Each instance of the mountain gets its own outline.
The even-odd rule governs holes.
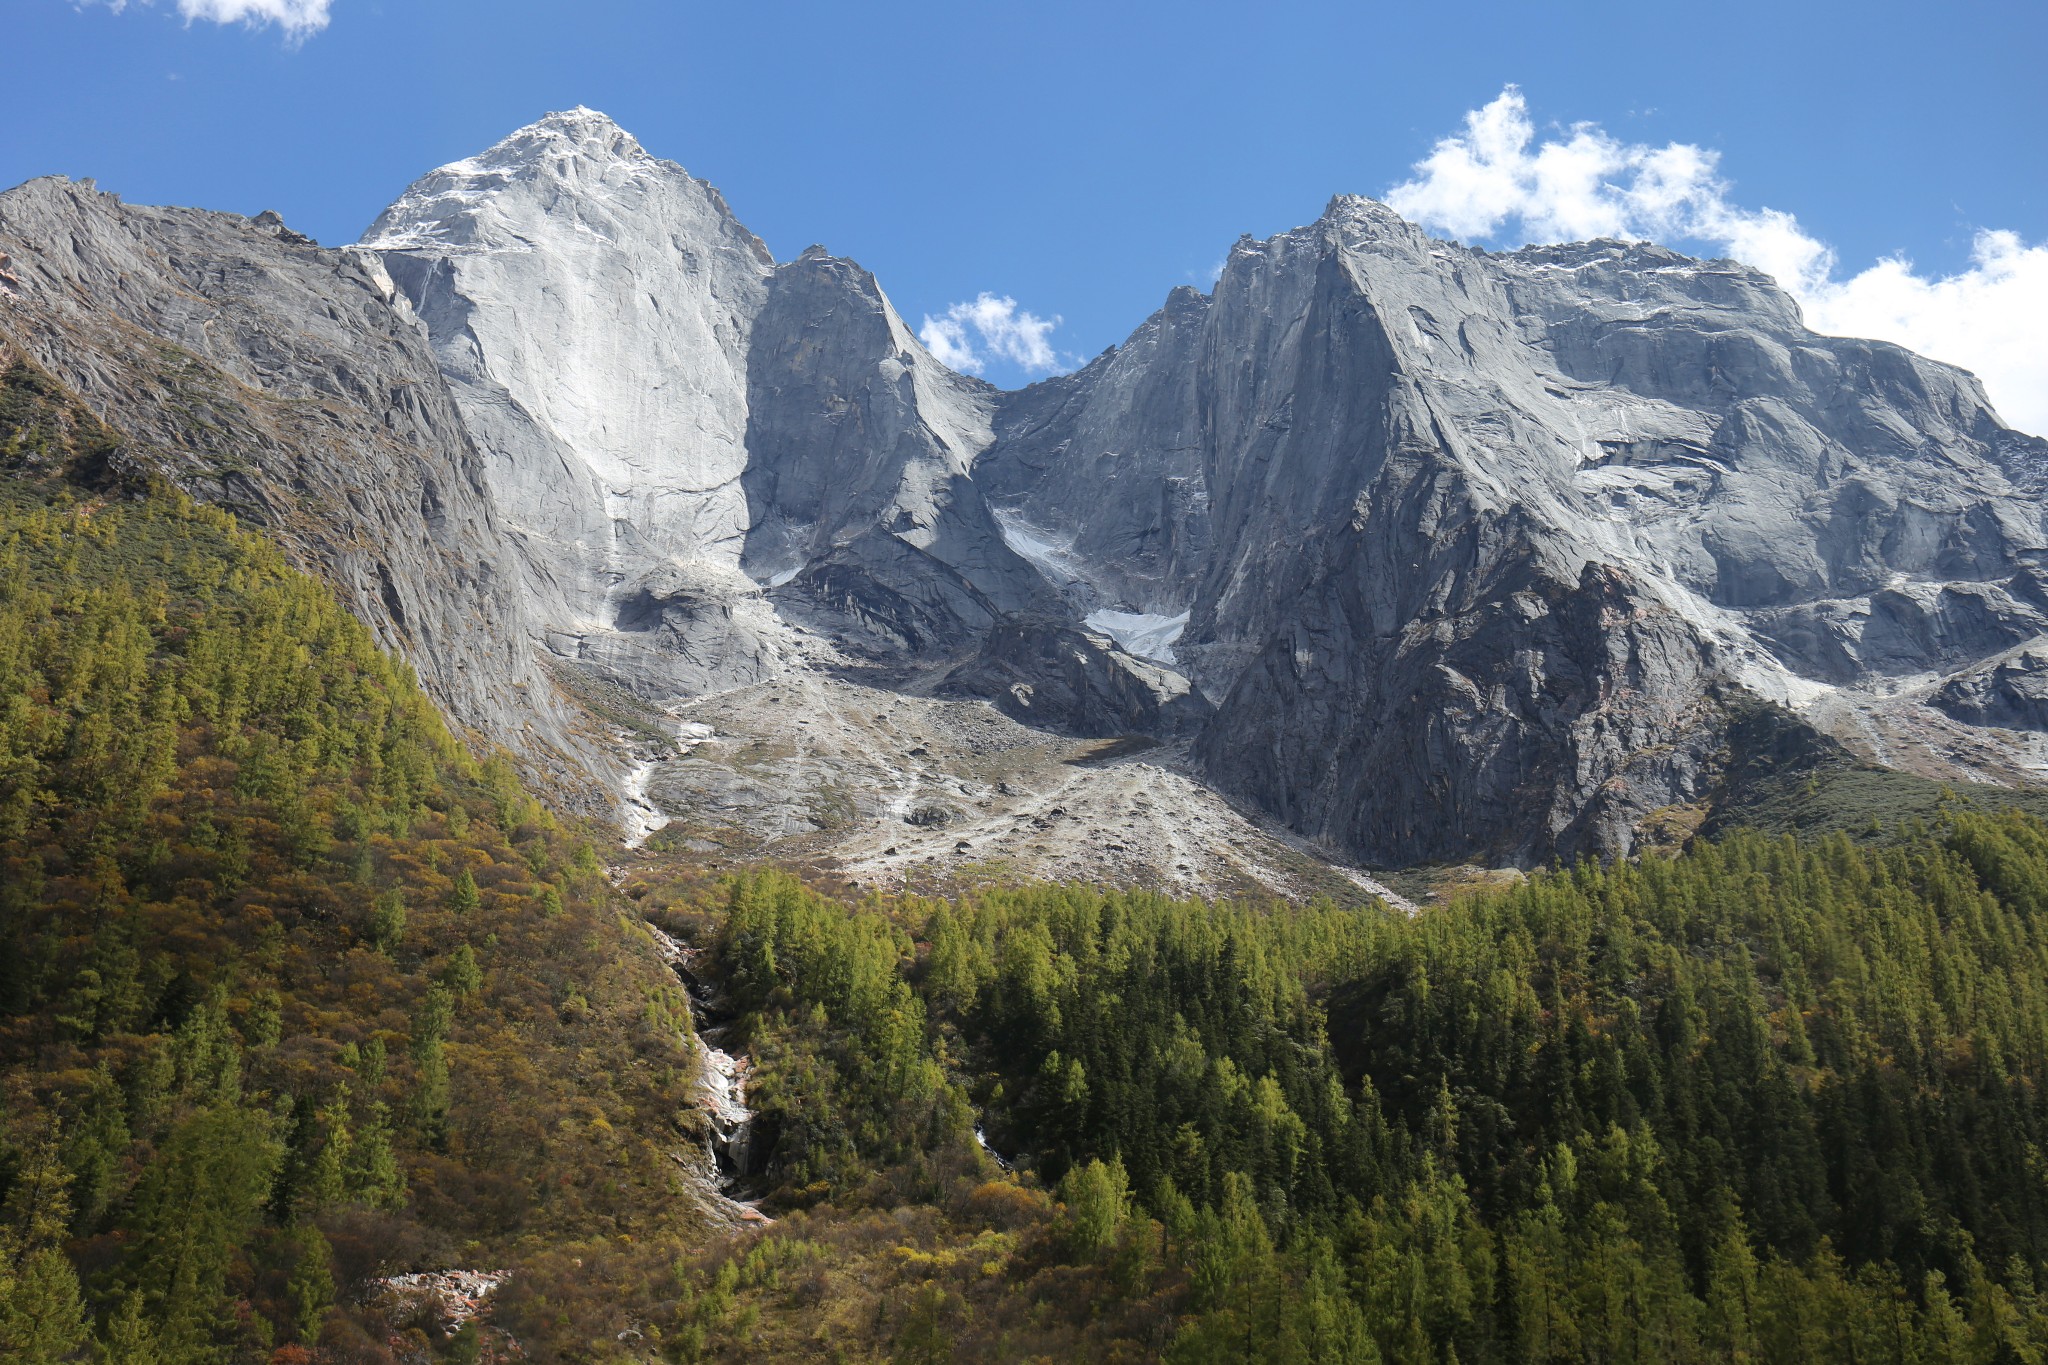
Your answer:
[[[326,574],[467,727],[513,746],[539,776],[607,789],[640,829],[720,854],[798,857],[888,883],[992,859],[1019,870],[1155,880],[1191,891],[1310,886],[1277,869],[1293,860],[1516,863],[1629,851],[1646,830],[1693,829],[1728,796],[1731,724],[1763,703],[1872,762],[1940,780],[2022,785],[2037,779],[2048,444],[2003,426],[1971,376],[1887,344],[1814,335],[1768,277],[1639,243],[1597,242],[1495,254],[1431,238],[1372,200],[1340,196],[1314,225],[1235,246],[1212,293],[1180,288],[1126,342],[1076,372],[1009,393],[945,369],[917,342],[870,273],[817,247],[778,263],[710,186],[651,154],[601,113],[559,112],[413,184],[351,249],[318,249],[274,220],[127,207],[82,185],[40,180],[0,197],[0,246],[20,263],[0,299],[0,327],[193,494],[249,509]],[[220,431],[256,433],[262,456],[233,469],[208,456]]]
[[[90,184],[46,177],[0,194],[0,350],[0,363],[27,362],[51,374],[120,437],[106,459],[115,471],[148,472],[275,534],[340,593],[383,645],[405,655],[440,705],[487,742],[518,749],[568,798],[596,797],[590,774],[604,757],[538,667],[527,644],[527,600],[479,454],[431,354],[374,254],[318,248],[275,218],[131,206]]]
[[[866,272],[815,249],[780,267],[711,187],[653,156],[603,115],[581,109],[548,117],[474,158],[441,168],[413,185],[365,234],[428,334],[458,404],[488,457],[488,481],[524,555],[549,650],[631,678],[637,689],[670,699],[759,679],[778,669],[790,641],[761,591],[807,573],[825,591],[853,592],[898,648],[966,637],[1031,604],[1037,578],[997,535],[966,471],[987,441],[993,390],[945,370],[926,354]]]
[[[1733,696],[1762,697],[1868,743],[1878,757],[1970,777],[1953,717],[1978,719],[1976,678],[2046,629],[2040,482],[2048,445],[2004,427],[1971,376],[1886,344],[1814,335],[1773,281],[1748,268],[1615,241],[1494,254],[1432,239],[1374,201],[1342,197],[1312,226],[1234,248],[1211,298],[1179,289],[1126,347],[1005,402],[977,472],[1018,515],[1057,531],[1108,592],[1190,620],[1175,649],[1217,709],[1195,749],[1204,773],[1307,833],[1381,863],[1625,851],[1651,811],[1710,798]],[[2008,779],[2037,771],[2024,742],[2001,769]]]

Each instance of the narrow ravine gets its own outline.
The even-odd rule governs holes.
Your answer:
[[[685,988],[697,1047],[703,1052],[703,1064],[696,1079],[701,1108],[712,1118],[706,1149],[716,1175],[716,1194],[721,1210],[737,1224],[761,1226],[774,1221],[759,1211],[759,1199],[746,1197],[749,1178],[758,1175],[763,1154],[755,1151],[755,1113],[745,1101],[751,1062],[746,1055],[727,1052],[720,1044],[725,1041],[732,1021],[698,966],[703,951],[682,944],[657,926],[645,924],[659,952]]]
[[[1012,1162],[994,1149],[987,1140],[982,1122],[978,1118],[973,1127],[973,1136],[976,1144],[995,1164],[1001,1172],[1009,1172],[1013,1170]]]
[[[639,849],[652,834],[669,824],[669,816],[648,796],[648,787],[657,770],[657,763],[667,757],[665,753],[658,752],[652,757],[636,754],[634,765],[625,776],[622,827],[623,846],[629,849]],[[623,732],[617,732],[616,737],[623,746],[631,738]]]

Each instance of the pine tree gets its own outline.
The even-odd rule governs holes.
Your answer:
[[[262,1209],[282,1154],[267,1114],[232,1103],[221,1103],[194,1113],[175,1128],[142,1179],[135,1198],[136,1241],[124,1268],[124,1279],[141,1293],[159,1328],[158,1348],[169,1365],[201,1354],[209,1340],[232,1258]]]
[[[1112,1245],[1129,1214],[1129,1180],[1121,1160],[1113,1157],[1108,1164],[1096,1159],[1070,1169],[1060,1183],[1059,1192],[1064,1208],[1063,1235],[1071,1255],[1084,1258],[1096,1257]]]
[[[0,1361],[8,1365],[49,1365],[71,1358],[87,1341],[84,1305],[76,1272],[59,1249],[49,1245],[25,1251],[13,1233],[0,1233]]]
[[[395,1155],[388,1107],[380,1101],[373,1101],[368,1107],[367,1119],[356,1129],[353,1145],[348,1155],[346,1178],[349,1198],[382,1210],[400,1208],[406,1202],[406,1184]]]
[[[458,916],[466,916],[475,912],[480,908],[481,900],[478,888],[470,869],[465,865],[457,873],[446,902],[446,909]]]
[[[379,894],[372,900],[371,939],[377,950],[388,956],[393,955],[403,941],[407,925],[407,915],[403,894],[399,888],[393,887]]]
[[[95,1365],[160,1365],[162,1357],[157,1349],[155,1332],[144,1312],[143,1299],[139,1293],[129,1293],[122,1298],[119,1307],[107,1322],[94,1352]]]
[[[473,995],[482,987],[482,974],[470,944],[462,943],[453,951],[440,974],[440,981],[457,999]]]
[[[315,1226],[308,1224],[297,1229],[294,1235],[297,1258],[287,1284],[287,1294],[293,1312],[293,1325],[298,1341],[310,1345],[318,1341],[322,1325],[334,1303],[335,1287],[330,1266],[331,1250],[326,1240]]]

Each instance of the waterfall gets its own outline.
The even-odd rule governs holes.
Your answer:
[[[745,1103],[751,1060],[744,1054],[735,1055],[720,1047],[730,1027],[712,992],[695,971],[701,951],[684,945],[650,922],[646,926],[659,952],[683,984],[703,1065],[696,1081],[701,1107],[712,1119],[706,1150],[717,1176],[717,1196],[737,1222],[760,1225],[773,1221],[759,1211],[758,1199],[738,1198],[760,1161],[753,1149],[755,1112]]]

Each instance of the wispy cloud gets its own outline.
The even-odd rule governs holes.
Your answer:
[[[253,27],[275,25],[292,41],[301,41],[327,27],[332,0],[177,0],[177,12],[189,22],[243,23]],[[97,0],[118,14],[132,3],[150,5],[154,0]]]
[[[1923,275],[1904,257],[1882,259],[1845,278],[1835,251],[1782,210],[1739,206],[1718,171],[1719,152],[1680,142],[1659,146],[1621,141],[1594,124],[1582,123],[1539,141],[1521,90],[1509,85],[1494,101],[1467,115],[1463,131],[1443,139],[1414,167],[1415,177],[1389,190],[1387,202],[1413,221],[1466,238],[1556,241],[1605,236],[1705,242],[1774,276],[1801,304],[1810,326],[1821,332],[1887,339],[1976,372],[2004,418],[2029,431],[2048,433],[2048,244],[2029,245],[2011,231],[1981,230],[1976,235],[1970,269],[1948,276]]]
[[[1059,324],[1059,317],[1044,318],[1020,309],[1013,298],[981,292],[974,301],[952,303],[941,316],[925,315],[919,331],[920,340],[937,360],[955,370],[979,375],[992,360],[1008,361],[1030,374],[1059,370],[1061,362],[1048,337]]]

